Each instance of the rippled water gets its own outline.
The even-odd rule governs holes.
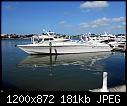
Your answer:
[[[96,88],[100,88],[102,85],[102,72],[104,71],[108,72],[108,87],[112,87],[118,85],[125,84],[125,53],[113,53],[109,52],[91,53],[79,54],[57,55],[50,56],[46,55],[29,55],[15,46],[17,44],[26,44],[30,42],[30,40],[19,40],[13,39],[15,40],[3,40],[1,41],[2,47],[2,86],[3,90],[30,90],[35,91],[39,90],[43,91],[44,90],[48,91],[52,90],[56,91],[60,90],[64,91],[68,90],[73,91],[71,90],[78,91],[82,91]]]

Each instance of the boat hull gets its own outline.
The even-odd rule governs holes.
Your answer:
[[[108,46],[89,46],[81,45],[77,45],[71,46],[73,45],[69,46],[51,46],[53,47],[47,46],[38,46],[40,45],[36,46],[32,46],[22,45],[17,45],[18,47],[24,51],[29,54],[74,54],[81,53],[96,52],[100,52],[111,51],[112,49]]]

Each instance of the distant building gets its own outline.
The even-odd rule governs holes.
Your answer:
[[[7,34],[1,34],[1,37],[5,36]]]
[[[7,38],[7,34],[1,34],[1,38]]]

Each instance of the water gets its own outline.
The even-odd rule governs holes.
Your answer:
[[[91,89],[100,88],[102,85],[102,72],[104,71],[108,72],[108,87],[111,87],[123,84],[125,84],[125,53],[112,53],[110,52],[94,53],[76,54],[52,56],[42,55],[29,55],[15,46],[17,44],[25,44],[30,43],[30,40],[19,40],[13,39],[15,40],[3,40],[1,41],[2,47],[2,88],[4,91],[7,90],[16,90],[37,91],[52,91],[50,90],[56,91],[60,91],[58,90],[65,91],[83,91]]]

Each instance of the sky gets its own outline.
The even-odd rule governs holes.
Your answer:
[[[5,1],[7,2],[2,2],[2,17],[1,15],[2,19],[1,18],[2,24],[1,23],[2,29],[2,34],[38,34],[43,33],[43,28],[47,31],[53,31],[57,33],[64,34],[72,35],[81,34],[85,34],[90,32],[96,34],[105,32],[115,34],[126,33],[125,29],[126,23],[126,2],[124,1],[108,1],[110,2],[104,1],[67,1],[49,1],[45,2],[41,1],[35,2],[36,1],[30,2],[22,2],[24,1],[17,2],[13,2]]]

